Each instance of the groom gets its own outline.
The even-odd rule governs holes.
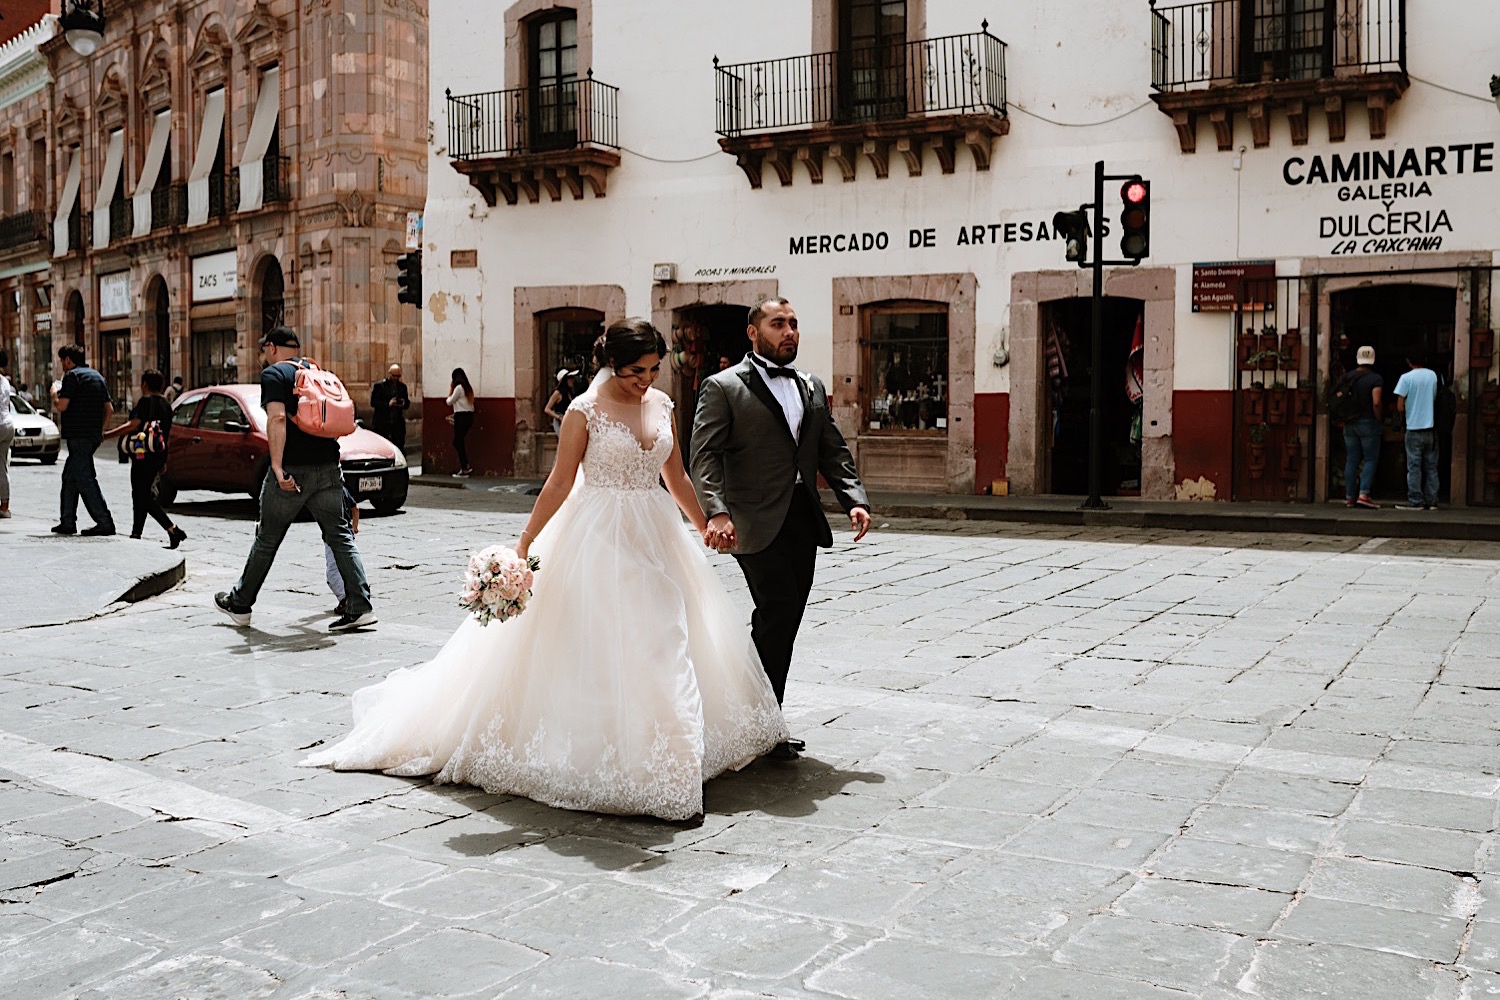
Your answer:
[[[707,379],[701,387],[691,440],[690,468],[708,523],[704,541],[719,551],[734,550],[753,599],[752,636],[779,704],[783,699],[794,643],[812,585],[817,547],[832,547],[832,535],[816,489],[820,472],[847,513],[857,542],[872,524],[868,501],[848,448],[830,413],[827,392],[819,378],[790,367],[800,346],[796,313],[785,298],[766,298],[749,311],[748,329],[751,351],[742,362]],[[776,759],[795,760],[804,744],[795,740],[780,744],[770,755]]]

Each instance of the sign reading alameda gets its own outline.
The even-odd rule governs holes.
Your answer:
[[[1466,175],[1494,174],[1494,142],[1468,142],[1449,144],[1288,157],[1282,165],[1281,178],[1287,187],[1301,189],[1332,188],[1339,205],[1324,208],[1316,215],[1317,239],[1323,242],[1322,251],[1331,255],[1398,253],[1441,250],[1456,230],[1450,207],[1433,203]],[[1493,199],[1492,189],[1485,188],[1484,197]]]

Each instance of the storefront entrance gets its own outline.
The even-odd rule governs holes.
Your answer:
[[[1049,301],[1043,305],[1040,332],[1046,390],[1043,394],[1050,474],[1044,492],[1068,495],[1088,495],[1092,356],[1092,300],[1083,298]],[[1103,387],[1103,431],[1101,496],[1139,496],[1141,491],[1141,450],[1144,395],[1142,381],[1144,307],[1140,300],[1107,296],[1103,301],[1102,381]]]
[[[702,381],[742,360],[749,349],[747,333],[749,304],[713,304],[687,307],[676,310],[669,340],[671,359],[677,382],[674,398],[678,414],[678,432],[683,455],[687,456],[690,445],[692,422]]]
[[[1407,355],[1420,353],[1445,385],[1451,384],[1454,372],[1455,289],[1404,283],[1356,289],[1330,294],[1330,312],[1332,345],[1329,378],[1332,382],[1356,365],[1355,354],[1360,346],[1373,346],[1376,352],[1375,370],[1384,378],[1384,434],[1374,489],[1375,499],[1394,503],[1406,499],[1406,467],[1402,421],[1396,413],[1394,389],[1400,376],[1408,370]],[[1345,497],[1344,478],[1345,451],[1341,431],[1330,435],[1328,496]],[[1450,500],[1452,461],[1452,434],[1439,428],[1441,501]]]

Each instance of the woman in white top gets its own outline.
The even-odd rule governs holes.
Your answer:
[[[455,368],[451,374],[450,393],[446,401],[453,411],[447,419],[454,427],[453,444],[459,460],[459,468],[453,475],[459,478],[466,478],[472,474],[465,445],[465,438],[474,424],[474,390],[463,368]]]
[[[14,425],[12,396],[16,393],[6,374],[8,366],[8,354],[0,349],[0,518],[10,518],[10,492],[8,471],[11,449],[14,438]]]

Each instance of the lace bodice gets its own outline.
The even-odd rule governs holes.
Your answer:
[[[585,484],[590,487],[629,490],[657,490],[660,472],[673,447],[672,402],[669,397],[659,401],[660,413],[653,443],[649,449],[644,449],[628,426],[609,415],[591,395],[583,395],[569,406],[583,413],[587,420],[589,439],[582,462]]]

